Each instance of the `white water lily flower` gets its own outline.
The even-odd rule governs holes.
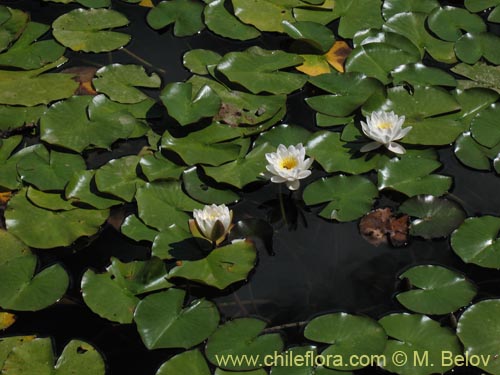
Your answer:
[[[375,141],[367,144],[361,148],[361,152],[367,152],[378,148],[383,145],[389,150],[398,154],[404,154],[406,151],[404,147],[394,141],[399,140],[406,136],[412,128],[411,126],[403,129],[402,126],[405,120],[405,116],[399,116],[392,112],[379,111],[377,112],[373,112],[370,116],[366,118],[366,123],[362,121],[361,123],[364,134],[368,137]]]
[[[312,173],[309,169],[313,162],[312,158],[305,159],[305,149],[301,143],[300,143],[295,146],[292,145],[287,148],[282,144],[278,145],[277,152],[272,153],[268,153],[265,155],[269,164],[265,168],[272,174],[271,181],[274,183],[286,183],[286,186],[291,190],[297,190],[300,185],[300,180],[307,177]]]
[[[217,241],[223,239],[230,229],[233,214],[231,209],[230,211],[225,204],[219,205],[214,204],[210,205],[205,205],[203,209],[193,209],[193,215],[196,225],[203,236],[212,241]]]

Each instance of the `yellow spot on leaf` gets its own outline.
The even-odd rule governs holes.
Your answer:
[[[16,316],[13,314],[5,312],[0,312],[0,330],[4,330],[11,326],[16,320]]]
[[[318,76],[318,75],[330,73],[331,70],[325,57],[320,55],[301,55],[304,59],[304,63],[301,65],[296,67],[297,70],[306,74],[310,76]]]
[[[0,204],[5,205],[10,199],[12,195],[12,192],[0,192]]]
[[[352,50],[346,42],[342,41],[336,41],[332,47],[325,55],[326,59],[330,65],[338,71],[342,73],[345,71],[344,66],[345,61],[351,52]]]
[[[154,6],[154,5],[151,0],[142,0],[139,4],[139,6],[151,8],[155,7]]]

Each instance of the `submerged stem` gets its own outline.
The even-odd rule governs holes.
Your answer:
[[[288,228],[288,224],[286,216],[286,212],[283,198],[282,189],[282,184],[279,184],[279,193],[278,191],[280,207],[282,218],[284,222],[286,227]]]

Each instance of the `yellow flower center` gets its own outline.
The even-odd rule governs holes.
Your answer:
[[[281,168],[289,170],[295,168],[298,164],[297,159],[289,156],[282,159],[281,160],[279,164]]]
[[[381,129],[391,129],[393,125],[391,122],[382,122],[378,124],[377,123],[377,127]]]

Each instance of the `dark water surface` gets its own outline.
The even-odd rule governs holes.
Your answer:
[[[345,311],[378,318],[391,312],[405,311],[393,297],[398,287],[397,274],[416,264],[440,264],[462,271],[479,286],[478,300],[491,297],[500,297],[500,279],[499,272],[465,264],[452,252],[448,240],[427,241],[412,239],[409,246],[397,249],[387,246],[374,247],[362,239],[358,232],[357,223],[332,223],[317,217],[315,213],[295,206],[293,199],[300,199],[300,193],[294,193],[287,202],[297,218],[293,229],[288,229],[281,220],[277,205],[278,187],[268,184],[244,194],[242,201],[233,207],[236,220],[246,218],[273,219],[274,236],[272,253],[258,240],[259,261],[248,283],[242,283],[222,292],[191,286],[190,293],[194,296],[207,296],[217,302],[224,319],[246,316],[255,316],[267,320],[272,327],[298,322],[298,326],[283,329],[286,344],[300,344],[304,341],[301,332],[302,322],[324,312]],[[81,275],[89,267],[102,271],[108,264],[111,255],[126,261],[144,258],[149,252],[149,245],[136,243],[119,234],[111,225],[107,225],[98,237],[78,251],[71,249],[38,252],[45,264],[61,260],[73,276],[72,285],[65,298],[58,304],[37,313],[20,313],[17,323],[9,330],[9,334],[36,334],[54,337],[57,349],[61,350],[71,338],[81,338],[94,344],[103,352],[108,364],[108,375],[136,374],[153,375],[160,364],[177,351],[169,350],[148,351],[141,342],[135,326],[114,324],[93,314],[82,301],[79,287]],[[244,43],[222,39],[206,31],[197,36],[186,38],[173,37],[171,30],[159,33],[146,26],[145,19],[147,9],[116,1],[113,8],[127,15],[132,24],[123,30],[134,37],[126,49],[107,54],[67,53],[70,61],[65,67],[88,65],[102,66],[113,62],[142,64],[150,71],[155,71],[163,77],[164,83],[186,80],[190,74],[182,65],[182,55],[191,48],[206,48],[222,53],[244,49],[256,42]],[[469,170],[458,162],[448,147],[440,151],[444,167],[438,173],[454,176],[453,195],[464,202],[467,215],[498,214],[500,206],[500,179],[493,174]],[[50,23],[60,15],[76,7],[37,1],[0,1],[4,5],[30,11],[33,21]],[[286,121],[314,129],[314,115],[303,102],[304,92],[291,96]],[[100,152],[90,155],[88,164],[100,165],[117,156],[136,153],[143,145],[138,142],[120,142],[111,152]],[[279,48],[285,39],[276,35],[265,35],[256,43],[267,49]],[[173,123],[165,118],[155,125],[160,132]],[[386,373],[378,369],[366,369],[359,372],[365,374]],[[457,374],[473,374],[472,369],[453,371]]]

